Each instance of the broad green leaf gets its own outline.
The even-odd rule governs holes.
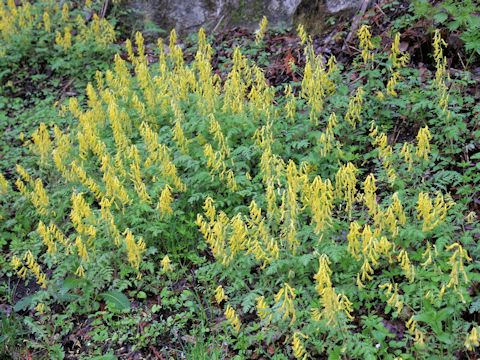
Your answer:
[[[105,300],[107,304],[112,310],[125,311],[129,311],[131,306],[130,302],[126,295],[118,291],[108,291],[110,292],[105,292],[100,294],[101,297]]]

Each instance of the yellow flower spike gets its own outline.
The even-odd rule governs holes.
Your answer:
[[[78,233],[90,237],[95,237],[96,233],[96,229],[94,225],[95,224],[92,210],[91,209],[83,197],[82,192],[77,194],[72,194],[72,209],[70,214],[70,218],[74,226]]]
[[[242,219],[240,214],[238,214],[230,221],[232,230],[231,235],[229,241],[229,243],[231,254],[232,259],[237,253],[246,248],[247,242],[248,231],[246,226]]]
[[[420,265],[424,268],[433,263],[432,248],[430,242],[427,242],[427,245],[425,250],[422,254],[422,259],[425,259],[425,261]]]
[[[474,326],[471,331],[466,338],[464,344],[468,351],[473,351],[474,349],[475,348],[480,346],[480,333],[479,328],[480,327]]]
[[[214,205],[214,202],[212,198],[208,196],[205,200],[203,208],[204,212],[210,223],[211,224],[215,223],[216,209]]]
[[[405,225],[406,223],[406,217],[403,208],[402,204],[398,196],[398,193],[394,193],[392,196],[392,208],[397,218],[400,225]]]
[[[424,345],[425,340],[425,336],[423,332],[417,328],[417,321],[413,320],[413,315],[405,324],[408,331],[414,338],[414,342],[416,346],[421,347],[425,346]]]
[[[171,206],[173,202],[172,192],[171,194],[172,189],[169,185],[165,185],[161,193],[158,205],[157,204],[157,209],[158,209],[161,215],[161,217],[169,216],[173,214],[173,210]]]
[[[374,274],[374,271],[370,264],[368,259],[366,258],[365,258],[361,268],[360,277],[362,283],[368,280],[369,281],[373,279],[372,275]]]
[[[75,244],[77,248],[78,256],[84,261],[88,261],[89,256],[88,255],[88,251],[86,246],[82,240],[83,239],[79,236],[77,236],[75,242]]]
[[[393,262],[392,256],[393,252],[394,244],[388,240],[385,236],[382,236],[379,241],[374,244],[375,250],[375,252],[379,255],[384,255],[387,259],[389,263]]]
[[[40,215],[46,216],[50,214],[49,205],[49,199],[45,189],[44,189],[42,181],[40,179],[36,179],[34,185],[34,191],[30,193],[30,199],[35,207],[37,211]]]
[[[451,207],[455,204],[450,201],[446,203],[443,196],[441,193],[437,193],[434,205],[430,198],[428,193],[421,192],[418,196],[417,207],[417,218],[423,220],[423,224],[422,229],[424,232],[433,230],[436,227],[445,221],[447,213],[450,207]]]
[[[52,149],[52,142],[50,139],[50,135],[48,132],[46,125],[42,122],[38,128],[32,135],[33,146],[33,150],[36,154],[40,156],[40,162],[44,165],[47,161],[47,157],[49,156]]]
[[[398,293],[398,284],[384,283],[386,284],[379,285],[380,289],[384,290],[384,295],[388,298],[387,300],[387,304],[393,308],[395,307],[397,316],[399,316],[402,310],[404,305],[403,301]]]
[[[370,216],[375,219],[379,210],[378,211],[378,206],[376,192],[377,188],[375,184],[375,178],[373,174],[369,174],[364,182],[364,198],[365,204],[369,211]]]
[[[437,90],[438,95],[439,99],[438,104],[444,113],[449,117],[448,104],[449,97],[448,92],[448,88],[445,82],[445,78],[448,78],[447,71],[447,60],[443,53],[442,47],[448,45],[442,38],[439,30],[436,30],[434,34],[433,49],[434,47],[434,57],[436,65],[436,70],[434,82],[434,85]]]
[[[75,272],[75,275],[82,278],[85,277],[85,270],[83,266],[81,265],[79,265]]]
[[[350,254],[356,259],[359,260],[360,258],[360,240],[361,234],[360,230],[361,228],[358,223],[356,221],[352,222],[351,221],[349,228],[349,232],[347,236],[348,245],[347,249]]]
[[[419,159],[423,159],[428,162],[428,157],[431,151],[430,146],[430,141],[432,137],[429,131],[428,126],[424,126],[426,127],[420,129],[417,135],[417,142],[418,142],[416,151],[416,155]]]
[[[398,95],[396,91],[395,92],[395,87],[400,76],[401,75],[397,72],[399,71],[395,71],[389,79],[387,85],[387,94],[392,96],[395,97]]]
[[[350,98],[350,99],[346,115],[345,116],[345,120],[355,129],[356,125],[362,121],[361,114],[365,92],[361,86],[356,91],[355,96]]]
[[[9,184],[8,182],[2,173],[0,173],[0,195],[2,195],[7,194],[7,193],[9,190]]]
[[[171,264],[171,261],[168,255],[167,255],[163,257],[160,263],[161,263],[162,269],[162,273],[172,272],[173,270],[173,268]]]
[[[55,240],[61,244],[66,247],[68,247],[69,244],[68,244],[66,236],[63,233],[55,224],[51,222],[48,227],[48,232],[53,236]]]
[[[239,316],[237,314],[230,304],[228,304],[225,311],[225,316],[228,322],[232,327],[237,334],[239,332],[241,328],[241,324]]]
[[[325,319],[327,326],[337,327],[340,319],[340,315],[343,314],[347,319],[352,320],[351,312],[353,311],[352,304],[347,297],[343,294],[337,294],[334,287],[326,287],[323,292],[321,296],[322,310],[314,311],[312,313],[313,317],[318,320]]]
[[[220,152],[222,156],[222,159],[230,157],[230,149],[226,143],[226,139],[222,131],[221,127],[219,123],[215,118],[213,114],[209,114],[210,123],[210,127],[209,131],[217,142],[220,149]]]
[[[221,304],[224,301],[228,300],[228,298],[225,294],[223,287],[220,284],[215,290],[215,299],[217,303],[217,304]]]
[[[308,202],[312,212],[312,221],[315,225],[314,232],[318,234],[328,227],[331,223],[333,207],[334,207],[334,189],[329,179],[323,181],[318,175],[313,181],[308,189],[310,192],[310,198]]]
[[[51,22],[50,17],[47,11],[45,11],[42,18],[45,31],[49,33],[51,30]]]
[[[284,285],[278,292],[275,296],[275,300],[276,306],[278,306],[280,310],[283,314],[282,319],[291,318],[290,324],[293,324],[296,320],[296,314],[294,304],[294,300],[296,296],[295,289],[291,287],[288,283],[284,283]]]
[[[46,309],[46,305],[43,303],[39,303],[35,306],[35,310],[41,315],[43,315],[45,313]]]
[[[256,203],[253,199],[249,206],[250,216],[251,223],[254,225],[259,225],[260,222],[262,218],[262,215],[261,210]]]
[[[289,117],[290,121],[294,120],[296,112],[296,104],[297,100],[294,94],[293,94],[291,85],[287,85],[284,92],[286,101],[285,106],[285,111],[288,119]]]
[[[256,33],[255,40],[257,44],[257,45],[261,43],[262,42],[267,30],[268,25],[268,21],[266,17],[264,15],[259,25],[259,28]]]
[[[400,267],[401,267],[404,274],[411,284],[414,280],[415,276],[415,268],[413,264],[411,264],[407,253],[406,250],[402,249],[397,257],[397,261],[400,262]]]
[[[97,200],[101,200],[104,196],[104,195],[99,186],[93,179],[88,176],[86,171],[80,166],[77,165],[76,161],[74,161],[71,166],[71,172],[76,175],[81,183],[88,188],[91,192],[97,199]]]
[[[307,42],[309,38],[307,33],[304,28],[303,24],[299,24],[297,28],[297,33],[300,38],[301,44],[301,45],[305,45]]]
[[[69,17],[69,8],[67,3],[64,3],[62,7],[61,15],[64,22],[68,21]]]
[[[374,54],[370,51],[374,49],[374,45],[371,41],[371,37],[372,37],[370,30],[370,26],[366,25],[362,25],[358,31],[357,30],[357,35],[360,41],[360,43],[361,55],[365,65],[366,64],[370,61],[374,62],[373,61],[374,57]]]
[[[470,211],[472,212],[469,212],[465,218],[465,219],[468,224],[472,224],[476,221],[477,217],[476,213],[474,211]],[[0,190],[2,186],[1,185],[1,173],[0,176]],[[1,194],[1,190],[0,192]]]
[[[407,52],[403,52],[403,54],[400,50],[400,34],[396,33],[393,40],[389,57],[392,63],[392,67],[398,69],[399,69],[408,65],[409,60],[409,53]]]
[[[142,35],[142,33],[137,31],[135,35],[135,43],[137,47],[138,61],[141,63],[146,64],[147,62],[145,55],[144,39]]]
[[[296,331],[293,336],[292,341],[292,348],[295,359],[300,360],[306,360],[308,356],[302,339],[308,339],[308,336],[305,335],[298,331]]]
[[[322,254],[319,259],[319,267],[318,272],[313,276],[316,281],[316,288],[318,295],[322,295],[325,289],[332,286],[330,275],[333,273],[329,266],[330,262],[328,255]]]
[[[452,268],[450,275],[450,279],[448,285],[447,283],[447,288],[456,288],[460,283],[459,276],[463,274],[463,279],[466,284],[469,282],[464,266],[464,261],[471,262],[472,258],[468,254],[466,250],[458,243],[455,243],[446,247],[446,251],[454,251],[449,260],[449,263]]]
[[[132,233],[129,229],[126,229],[124,233],[124,240],[127,248],[128,260],[130,264],[134,269],[138,271],[141,261],[143,253],[146,247],[145,243],[141,239],[136,242]]]
[[[17,256],[13,256],[10,263],[14,270],[16,270],[21,267],[23,265],[21,261]]]
[[[24,260],[26,264],[26,267],[32,272],[36,279],[37,284],[41,286],[42,288],[46,288],[47,287],[46,276],[42,271],[39,264],[38,264],[33,255],[30,251],[27,251],[24,256]],[[25,276],[27,269],[23,270],[23,268],[19,271],[19,276]]]
[[[256,298],[256,307],[257,313],[260,319],[268,324],[271,320],[273,315],[272,314],[271,310],[268,306],[265,301],[265,297],[264,296],[260,296]]]
[[[356,187],[357,183],[356,172],[357,174],[358,170],[352,163],[348,163],[340,168],[335,177],[336,181],[336,198],[343,198],[346,203],[346,211],[349,215],[350,218],[353,207],[353,205],[357,191]]]
[[[395,237],[398,235],[398,228],[397,223],[398,223],[392,206],[390,206],[382,215],[381,213],[384,228],[389,231],[392,236]]]
[[[42,221],[40,221],[37,228],[37,233],[41,236],[42,240],[42,241],[47,247],[47,253],[51,255],[55,254],[57,249],[56,246],[55,242],[50,233],[48,229]]]

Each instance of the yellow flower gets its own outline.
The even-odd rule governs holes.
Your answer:
[[[2,173],[0,173],[0,195],[3,195],[7,193],[9,189],[9,185],[8,182]]]
[[[260,319],[268,323],[271,321],[273,315],[272,314],[271,310],[266,303],[265,300],[264,296],[258,296],[256,300],[256,307],[257,313]]]
[[[369,60],[373,61],[374,57],[373,53],[370,51],[374,49],[374,45],[371,41],[371,37],[370,26],[364,25],[362,25],[360,29],[357,32],[358,38],[359,36],[361,53],[364,63],[365,64],[367,64]]]
[[[173,270],[173,268],[171,264],[171,261],[168,255],[165,255],[161,261],[162,271],[163,273],[172,272]]]
[[[334,205],[334,192],[333,187],[329,179],[323,181],[319,175],[313,181],[310,187],[310,195],[309,204],[312,211],[312,221],[315,225],[314,231],[317,235],[323,230],[330,226],[332,217],[332,212]]]
[[[418,143],[416,152],[416,156],[421,159],[427,160],[431,150],[430,149],[430,141],[432,137],[429,131],[428,126],[424,126],[426,127],[420,129],[417,135],[417,141]]]
[[[50,32],[51,30],[51,22],[50,17],[47,11],[45,11],[43,15],[43,21],[44,27],[46,32]]]
[[[43,303],[38,303],[35,308],[35,309],[38,313],[42,315],[44,314],[46,309],[46,305]]]
[[[417,321],[413,320],[413,316],[407,321],[406,325],[406,329],[407,328],[410,335],[414,336],[414,342],[416,346],[423,347],[425,342],[425,337],[424,333],[420,330],[418,329],[417,325]]]
[[[162,217],[170,215],[173,213],[173,209],[171,207],[173,200],[172,194],[171,193],[172,189],[169,185],[165,185],[161,193],[159,201],[157,208],[160,212]]]
[[[476,221],[477,217],[476,213],[473,211],[472,211],[467,214],[466,218],[465,218],[468,224],[472,224]],[[0,175],[0,190],[1,188],[1,173]],[[1,190],[0,192],[1,194]]]
[[[128,260],[131,266],[138,271],[141,261],[142,256],[145,251],[146,245],[141,238],[136,242],[132,233],[129,229],[126,229],[124,233],[125,239],[125,243],[127,248]]]
[[[456,288],[459,283],[459,276],[462,275],[465,283],[469,282],[464,266],[464,261],[471,262],[472,258],[468,254],[466,250],[457,242],[445,248],[448,252],[454,250],[452,255],[449,260],[449,264],[451,265],[452,269],[450,275],[450,279],[447,285],[447,289],[452,287]]]
[[[413,265],[414,264],[411,264],[407,253],[406,250],[402,249],[397,257],[397,261],[399,261],[403,272],[411,284],[414,280],[415,276],[415,269]]]
[[[223,287],[220,284],[215,290],[215,299],[218,304],[220,304],[224,301],[228,300],[228,298],[225,294]]]
[[[278,292],[275,296],[275,302],[278,307],[283,314],[282,319],[291,318],[291,324],[295,323],[296,318],[296,314],[293,302],[296,296],[295,291],[288,283],[284,283],[284,285]]]
[[[351,221],[349,228],[349,232],[347,236],[348,245],[347,249],[352,256],[359,261],[360,257],[360,240],[361,234],[360,230],[361,228],[358,223],[356,221],[352,222]]]
[[[356,91],[355,96],[350,98],[350,99],[346,115],[345,114],[345,119],[354,129],[357,123],[361,123],[362,119],[361,114],[363,103],[364,95],[365,93],[362,87],[359,87]]]
[[[392,75],[388,81],[387,86],[387,94],[388,94],[395,97],[396,95],[397,97],[397,92],[395,91],[395,87],[400,76],[400,74],[396,70]]]
[[[75,276],[76,274],[77,276],[82,278],[85,277],[85,271],[82,265],[79,265],[75,272]]]
[[[24,256],[24,260],[28,268],[34,275],[37,281],[37,284],[41,286],[42,288],[46,288],[47,287],[46,276],[42,271],[39,264],[38,264],[33,255],[30,251],[27,251]],[[19,276],[21,276],[20,272],[19,271]],[[25,268],[25,272],[26,274],[26,270]]]
[[[433,230],[436,227],[445,221],[448,209],[454,205],[453,201],[445,202],[443,195],[438,192],[435,201],[435,206],[427,193],[420,192],[418,196],[417,207],[417,219],[423,219],[423,224],[422,229],[424,232]]]
[[[256,43],[259,44],[261,43],[264,37],[267,30],[268,22],[267,18],[264,15],[260,23],[259,28],[256,33],[255,39],[256,37]]]
[[[299,24],[297,28],[297,32],[299,37],[300,37],[301,43],[301,45],[305,45],[309,39],[308,35],[304,28],[303,24]]]
[[[474,326],[469,334],[466,338],[464,345],[469,351],[473,351],[476,346],[477,348],[480,344],[480,336],[479,327],[475,326]]]
[[[404,305],[403,301],[398,293],[398,284],[385,283],[385,284],[379,286],[380,289],[384,290],[384,293],[387,298],[387,304],[396,309],[396,315],[399,316],[402,310]]]
[[[397,69],[403,67],[404,67],[408,64],[409,60],[409,53],[407,52],[403,52],[403,54],[400,50],[400,34],[396,33],[393,40],[389,57],[392,62],[392,67]]]
[[[241,328],[241,324],[239,316],[237,314],[230,304],[228,304],[226,309],[225,311],[225,315],[229,323],[235,331],[237,333],[239,332]]]
[[[335,177],[336,181],[336,197],[345,199],[346,205],[346,211],[351,218],[351,213],[353,209],[353,205],[357,191],[356,187],[357,183],[356,172],[357,174],[358,170],[352,163],[348,163],[340,168]]]
[[[292,348],[294,355],[295,358],[301,360],[306,360],[308,356],[304,345],[302,339],[308,339],[308,336],[305,335],[298,331],[296,331],[293,336],[292,341]]]
[[[318,272],[313,276],[316,281],[316,289],[319,295],[322,295],[325,288],[331,287],[332,285],[330,277],[332,271],[329,266],[330,262],[328,255],[322,254],[319,259],[319,267]]]

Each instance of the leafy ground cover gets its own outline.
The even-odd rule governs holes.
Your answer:
[[[466,45],[447,58],[446,30],[435,30],[418,40],[408,21],[441,21],[445,16],[419,20],[404,3],[387,2],[369,11],[351,43],[341,52],[348,29],[343,23],[334,24],[331,33],[313,39],[304,30],[268,32],[265,20],[256,34],[240,29],[207,38],[205,32],[190,36],[181,47],[173,30],[166,42],[146,43],[141,33],[117,46],[112,23],[99,16],[103,10],[97,3],[71,3],[59,9],[55,2],[16,5],[11,0],[0,8],[2,43],[2,104],[4,110],[0,187],[1,303],[0,342],[4,355],[16,358],[300,359],[315,358],[477,358],[479,330],[478,203],[479,130],[478,81],[474,72],[475,57]],[[447,25],[456,17],[444,1]],[[88,50],[97,63],[82,55]]]

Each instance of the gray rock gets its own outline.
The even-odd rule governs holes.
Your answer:
[[[125,20],[141,22],[134,27],[143,28],[142,24],[150,22],[168,31],[173,28],[182,33],[197,31],[201,26],[208,30],[238,26],[243,26],[248,28],[255,29],[264,14],[272,27],[283,27],[305,22],[308,28],[312,29],[323,28],[318,24],[323,24],[328,17],[351,10],[357,9],[361,0],[126,0],[122,3],[127,9],[132,10],[134,16],[130,16]]]

